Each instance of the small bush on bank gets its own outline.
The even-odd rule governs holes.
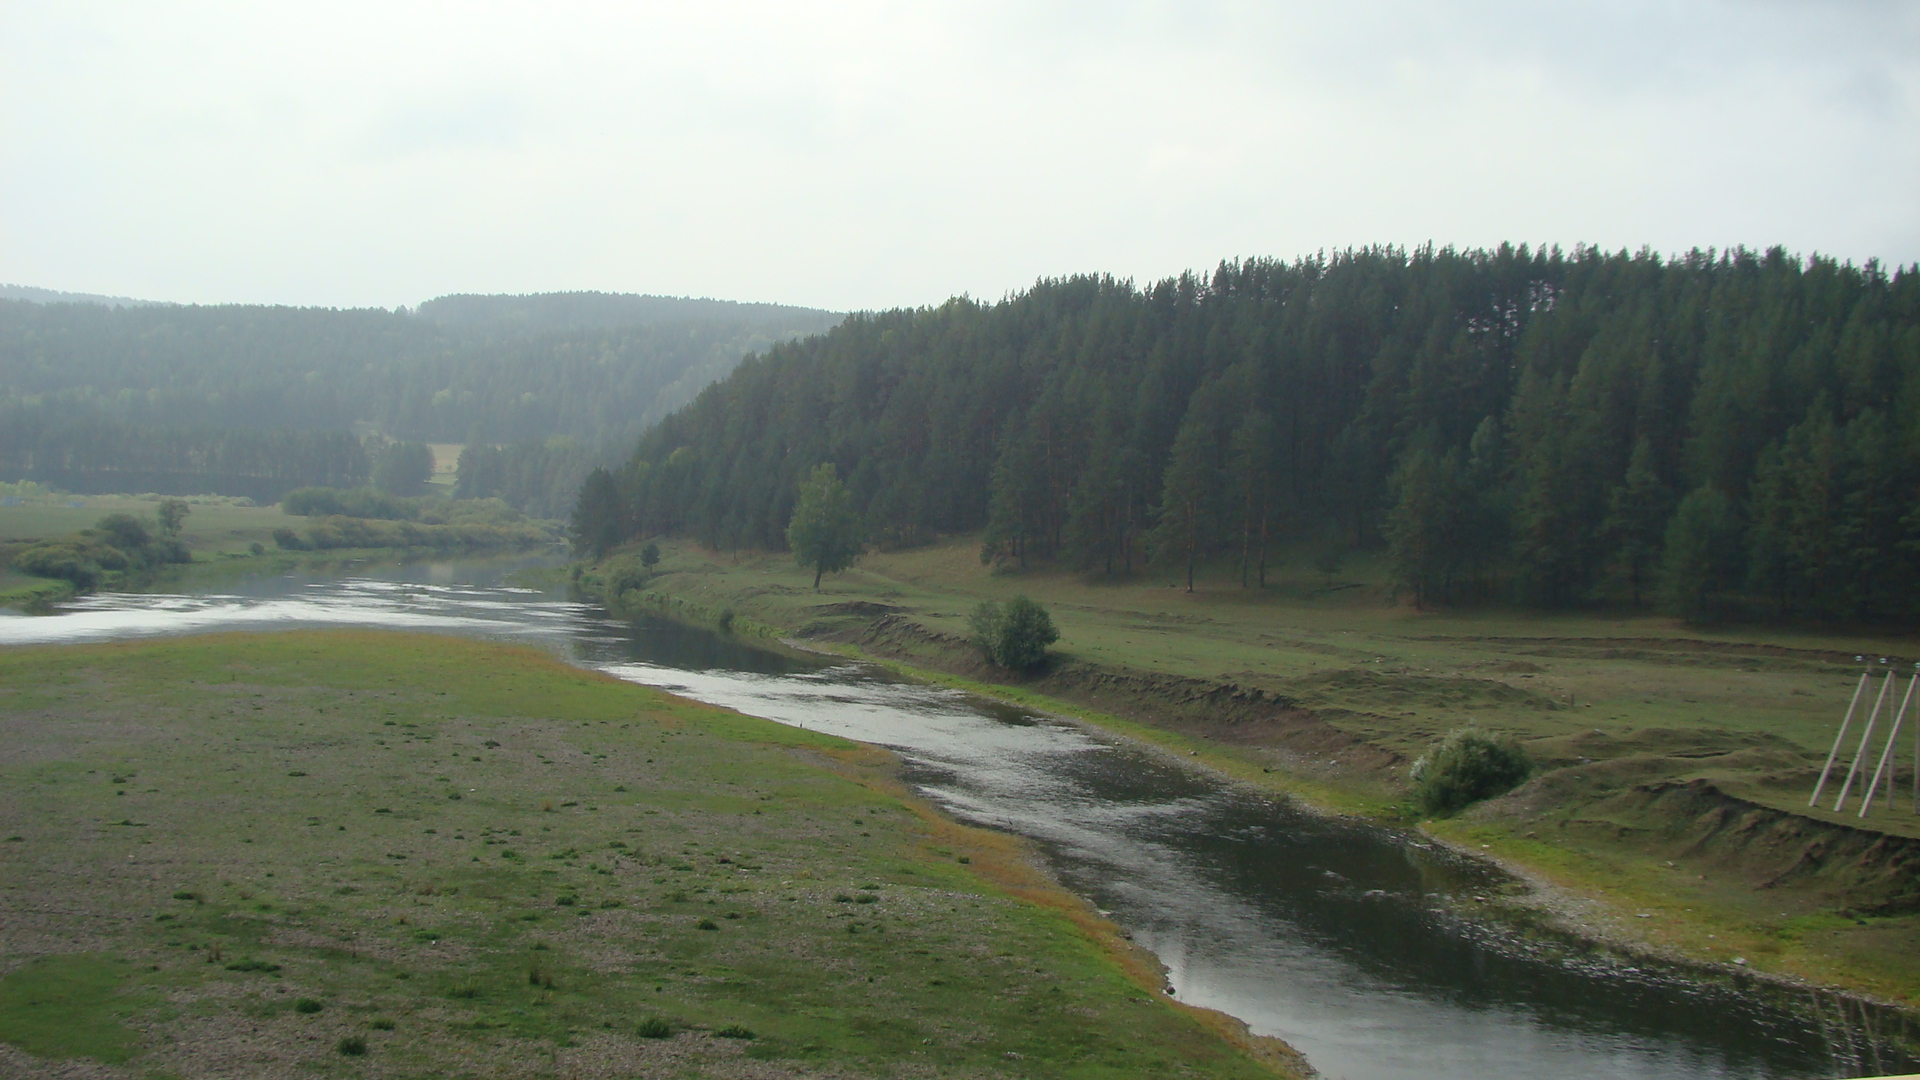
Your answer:
[[[1017,672],[1032,671],[1044,663],[1047,646],[1058,640],[1059,634],[1045,608],[1024,595],[1016,595],[1003,606],[995,601],[983,601],[970,616],[971,638],[986,659],[998,666]]]
[[[189,550],[176,538],[155,538],[140,520],[123,513],[104,516],[97,524],[70,537],[43,540],[21,549],[13,559],[15,567],[30,575],[67,581],[82,592],[100,585],[109,573],[135,572],[192,561]]]
[[[1426,755],[1417,760],[1410,771],[1415,801],[1424,812],[1436,815],[1452,814],[1480,800],[1503,794],[1524,783],[1534,768],[1526,752],[1511,738],[1496,738],[1469,727],[1452,731]]]

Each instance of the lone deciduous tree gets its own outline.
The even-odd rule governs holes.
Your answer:
[[[1003,606],[994,601],[984,601],[976,607],[969,620],[973,640],[988,660],[998,666],[1019,672],[1033,671],[1045,662],[1047,646],[1058,640],[1059,634],[1046,608],[1023,595],[1016,595]]]
[[[814,589],[818,590],[823,573],[840,571],[849,567],[861,551],[864,540],[859,517],[853,506],[851,494],[840,480],[833,463],[823,463],[814,468],[801,487],[798,501],[786,533],[787,543],[800,565],[815,567]]]
[[[157,510],[158,521],[164,535],[175,538],[180,532],[184,521],[190,511],[188,502],[178,499],[168,499],[161,502]]]

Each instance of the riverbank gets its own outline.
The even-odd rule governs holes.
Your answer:
[[[900,1075],[1118,1077],[1274,1075],[1144,983],[1158,976],[1082,905],[1044,885],[1008,837],[957,826],[904,796],[889,775],[890,757],[847,741],[742,716],[569,667],[538,651],[458,639],[373,632],[286,632],[0,651],[5,891],[0,892],[0,1070],[15,1076],[291,1075],[634,1076]]]
[[[833,645],[1139,737],[1249,783],[1338,812],[1411,827],[1505,864],[1542,888],[1487,902],[1538,912],[1564,928],[1632,950],[1845,989],[1911,1008],[1920,1003],[1920,826],[1907,808],[1867,818],[1805,808],[1805,797],[1860,672],[1855,653],[1910,662],[1911,641],[1768,631],[1700,633],[1651,617],[1415,613],[1393,603],[1360,566],[1345,579],[1279,572],[1264,593],[1224,586],[1189,594],[1161,583],[1111,585],[1058,574],[995,575],[979,565],[969,540],[909,552],[873,554],[814,593],[810,575],[779,555],[717,555],[668,543],[658,572],[621,603]],[[1405,766],[1445,731],[1470,722],[1520,737],[1542,767],[1523,789],[1449,821],[1421,823],[1405,801]],[[1063,633],[1054,664],[1034,678],[1016,679],[984,666],[963,636],[972,604],[1025,591],[1049,605]]]
[[[372,560],[394,561],[416,557],[444,558],[485,553],[525,553],[560,546],[558,524],[527,521],[509,528],[434,526],[343,518],[315,518],[287,515],[279,505],[255,506],[244,500],[218,496],[186,496],[189,509],[177,538],[192,556],[190,562],[105,574],[99,587],[120,592],[171,587],[192,588],[245,577],[332,568]],[[31,576],[13,569],[14,556],[34,542],[70,536],[110,514],[130,514],[157,532],[156,512],[161,496],[108,495],[80,497],[37,496],[17,506],[0,507],[0,606],[37,611],[77,593],[70,582]],[[286,549],[275,534],[295,537],[301,548]]]

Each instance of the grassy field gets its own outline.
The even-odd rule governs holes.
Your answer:
[[[1065,712],[1076,712],[1205,761],[1244,780],[1353,813],[1418,821],[1405,799],[1405,767],[1446,731],[1469,724],[1521,738],[1541,767],[1534,784],[1430,831],[1605,903],[1584,916],[1596,930],[1688,956],[1853,986],[1899,1002],[1920,1003],[1920,918],[1913,913],[1915,857],[1870,851],[1883,834],[1901,842],[1920,836],[1920,817],[1913,812],[1911,743],[1898,770],[1899,805],[1858,819],[1858,793],[1842,814],[1830,809],[1838,778],[1820,809],[1807,808],[1807,795],[1863,668],[1912,672],[1920,644],[1902,637],[1749,628],[1697,630],[1651,615],[1546,615],[1508,610],[1418,612],[1390,597],[1379,566],[1356,560],[1330,578],[1298,560],[1283,561],[1263,592],[1214,579],[1190,594],[1163,575],[1117,584],[1060,573],[992,573],[978,562],[976,542],[966,539],[906,552],[872,553],[814,593],[810,574],[782,555],[717,555],[673,543],[651,588],[696,612],[733,612],[736,619],[839,641]],[[1023,681],[983,668],[959,639],[974,603],[1026,592],[1049,606],[1062,635],[1053,672]],[[1271,718],[1239,703],[1266,700]],[[1209,720],[1215,702],[1233,719]]]
[[[161,496],[99,495],[91,496],[29,496],[24,505],[0,507],[0,546],[67,535],[92,526],[107,514],[128,513],[156,528],[155,515]],[[278,506],[247,506],[226,498],[185,496],[190,509],[180,538],[200,557],[247,553],[252,542],[273,547],[272,532],[275,528],[301,528],[308,520],[289,516]]]
[[[879,751],[684,701],[567,667],[536,651],[417,635],[298,632],[0,652],[0,1074],[19,1077],[1256,1076],[1273,1073],[1199,1017],[1147,990],[1157,974],[1083,907],[1044,885],[1007,838],[959,828],[898,795]]]

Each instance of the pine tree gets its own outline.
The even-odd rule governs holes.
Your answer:
[[[569,529],[575,553],[596,559],[602,557],[624,538],[623,523],[626,515],[618,487],[611,473],[606,468],[596,468],[588,476],[579,493]]]
[[[1636,440],[1625,477],[1609,494],[1608,517],[1601,528],[1613,550],[1613,565],[1627,581],[1634,606],[1641,607],[1643,591],[1656,565],[1667,516],[1667,495],[1656,468],[1652,443],[1644,435]]]
[[[1264,590],[1277,449],[1277,430],[1270,416],[1263,411],[1257,410],[1248,413],[1234,433],[1231,448],[1231,467],[1234,491],[1237,498],[1240,529],[1240,585],[1247,588],[1250,564],[1255,566],[1258,587]]]
[[[1662,569],[1663,595],[1670,610],[1689,621],[1701,621],[1711,612],[1716,597],[1734,581],[1738,566],[1737,546],[1740,532],[1731,499],[1709,484],[1696,489],[1679,502],[1664,535]]]
[[[1152,539],[1157,556],[1177,555],[1185,563],[1186,591],[1192,593],[1196,566],[1201,556],[1211,548],[1217,533],[1217,498],[1221,485],[1217,434],[1195,408],[1190,410],[1175,439],[1163,482],[1159,522]]]

